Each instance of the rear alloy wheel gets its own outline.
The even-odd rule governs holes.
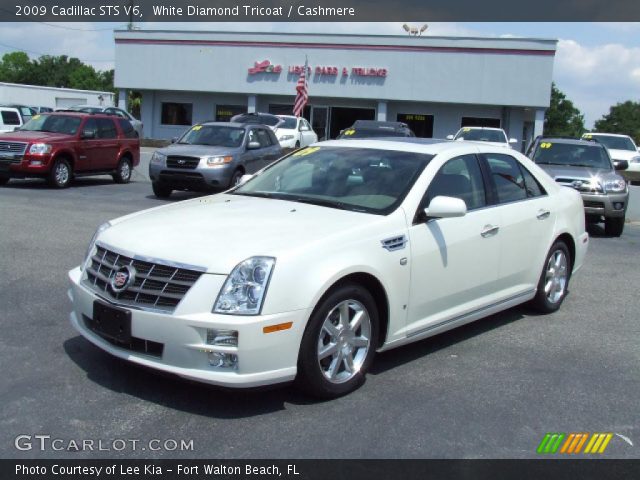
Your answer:
[[[48,180],[50,185],[56,188],[66,188],[70,185],[72,178],[72,170],[69,163],[66,159],[56,159],[51,170],[49,176]]]
[[[337,289],[326,297],[317,307],[311,317],[303,336],[299,358],[297,382],[298,386],[311,395],[323,398],[335,398],[353,391],[364,383],[366,373],[373,359],[378,339],[378,314],[375,302],[367,290],[357,284],[347,284]]]
[[[124,158],[120,160],[116,170],[117,171],[113,174],[113,178],[116,183],[123,184],[129,183],[132,173],[132,169],[131,162],[128,158]]]
[[[611,217],[609,218],[605,218],[605,235],[611,236],[618,237],[622,235],[624,229],[625,219],[624,217]]]
[[[152,188],[153,192],[156,197],[165,199],[170,197],[173,190],[170,186],[160,183],[156,182],[152,182]]]
[[[557,241],[552,247],[545,261],[545,265],[539,281],[536,295],[530,304],[537,310],[543,313],[552,313],[559,309],[567,294],[571,271],[571,267],[572,263],[569,251],[565,243],[561,241]]]

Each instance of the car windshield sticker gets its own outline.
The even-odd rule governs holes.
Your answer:
[[[353,129],[349,129],[344,132],[345,137],[346,136],[350,136],[354,134],[355,132],[355,130]]]
[[[469,132],[471,129],[468,127],[467,127],[463,129],[463,132]]]
[[[197,131],[201,129],[202,127],[201,125],[197,125],[193,127],[192,130],[193,131]]]
[[[552,147],[552,143],[546,142],[544,142],[540,144],[540,148],[544,149],[548,149]]]
[[[31,118],[33,119],[37,119],[41,116],[39,115],[35,115]]]
[[[321,148],[319,147],[309,147],[311,148],[307,148],[300,150],[299,150],[292,155],[295,157],[299,157],[308,155],[317,151]]]

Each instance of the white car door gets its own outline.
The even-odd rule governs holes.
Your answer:
[[[492,302],[496,289],[501,241],[499,231],[501,222],[500,213],[489,205],[478,157],[471,154],[454,158],[446,162],[429,185],[414,223],[409,229],[411,256],[411,282],[407,329],[407,336],[421,335],[445,326],[449,323]],[[438,195],[460,198],[467,204],[467,215],[455,218],[429,219],[420,218],[420,212]]]
[[[556,217],[556,213],[551,199],[529,171],[513,155],[496,153],[484,154],[495,190],[497,209],[500,213],[502,220],[500,234],[503,246],[499,272],[499,286],[503,297],[535,289],[553,232]]]
[[[318,136],[314,133],[306,119],[302,118],[299,121],[299,128],[301,139],[301,147],[307,146],[318,141]]]

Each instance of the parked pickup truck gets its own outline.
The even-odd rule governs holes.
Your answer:
[[[30,121],[15,132],[0,134],[0,185],[4,185],[12,178],[45,178],[55,188],[67,188],[74,177],[81,176],[111,174],[116,183],[129,183],[132,173],[132,169],[140,163],[140,146],[138,136],[128,120],[109,115],[68,112],[56,112],[45,114],[36,114]]]

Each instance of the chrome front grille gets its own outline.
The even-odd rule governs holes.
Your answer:
[[[166,161],[166,165],[168,168],[187,169],[194,169],[198,167],[201,158],[194,157],[168,156]]]
[[[201,271],[148,261],[123,255],[98,245],[96,254],[92,258],[86,269],[87,277],[83,283],[106,299],[116,304],[154,309],[172,312],[189,290],[202,274]],[[125,266],[131,266],[135,271],[135,281],[123,291],[119,292],[114,291],[111,286],[111,280],[118,269]]]
[[[589,179],[583,178],[576,178],[556,177],[555,180],[558,184],[568,187],[573,188],[579,192],[584,193],[600,194],[604,193],[601,184],[596,180]]]
[[[24,155],[25,154],[28,143],[16,142],[0,141],[0,159],[9,159],[15,163],[19,163]]]

